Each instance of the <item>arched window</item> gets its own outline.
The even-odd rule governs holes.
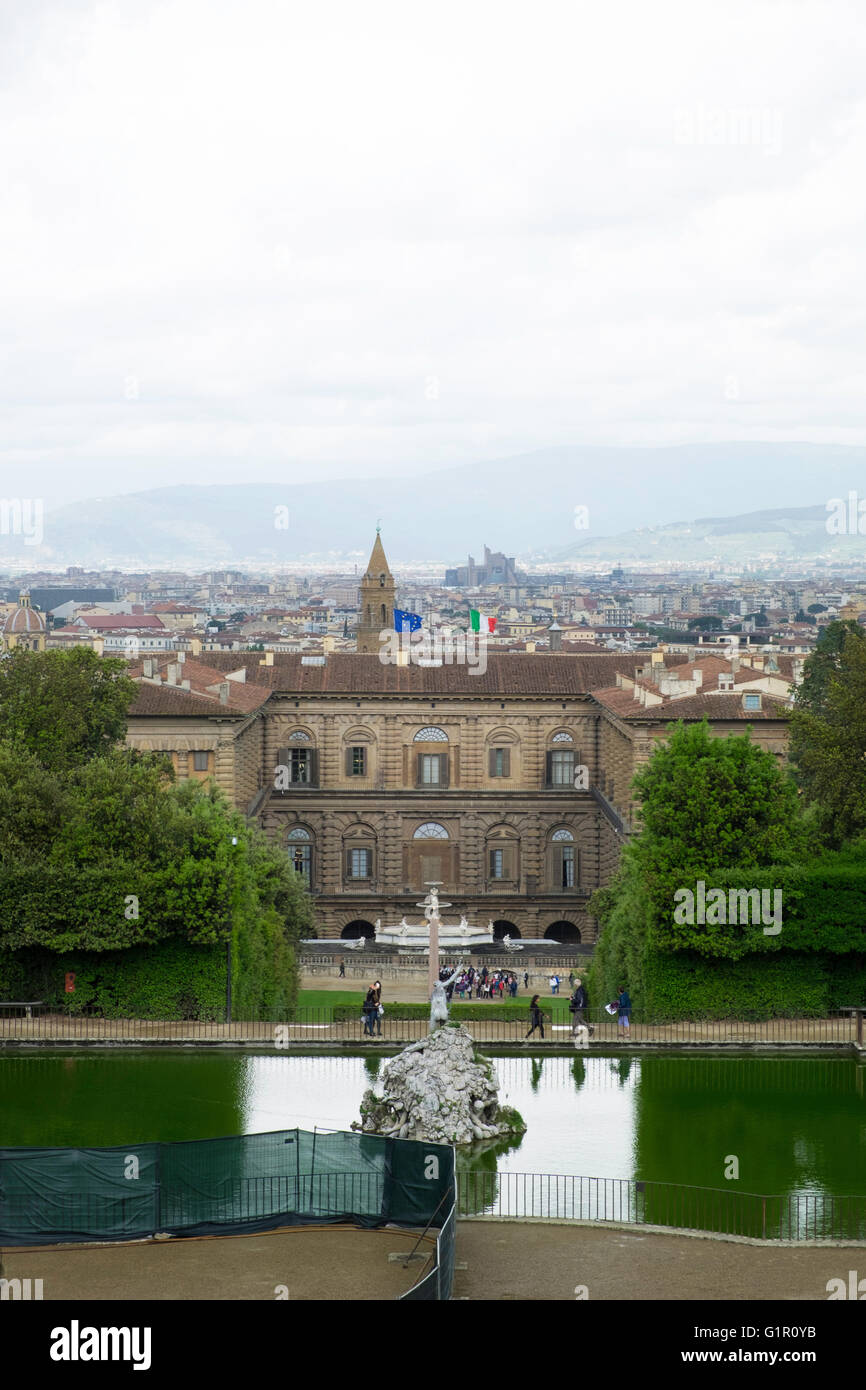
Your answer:
[[[309,734],[302,730],[298,729],[292,732],[289,736],[289,743],[298,743],[309,744],[313,742]]]
[[[312,891],[312,836],[306,828],[298,826],[290,830],[287,837],[289,860],[295,870],[302,878],[308,890]]]
[[[566,731],[559,731],[553,735],[551,742],[558,744],[573,744],[573,738],[571,734]]]
[[[413,836],[414,839],[431,839],[448,840],[449,836],[445,827],[438,823],[432,822],[426,822],[417,828]]]
[[[560,828],[554,832],[551,838],[553,842],[567,841],[572,842],[574,837],[571,831],[566,828]]]
[[[444,730],[440,728],[432,726],[425,726],[414,735],[413,742],[448,742],[448,737]]]

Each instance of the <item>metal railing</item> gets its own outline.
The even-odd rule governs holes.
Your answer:
[[[767,1195],[650,1181],[539,1173],[458,1171],[458,1217],[525,1218],[656,1226],[762,1239],[804,1242],[824,1240],[866,1240],[866,1196],[801,1193]]]
[[[0,1044],[93,1042],[150,1044],[195,1043],[258,1044],[284,1050],[299,1044],[401,1045],[424,1038],[430,1030],[426,1009],[416,1017],[401,1017],[401,1005],[385,1003],[385,1015],[374,1021],[374,1034],[366,1032],[359,999],[357,1008],[342,1014],[332,1006],[296,1008],[281,1019],[193,1019],[183,1020],[97,1017],[93,1015],[32,1010],[29,1018],[22,1011],[0,1011]],[[592,1030],[589,1038],[577,1040],[583,1051],[630,1046],[840,1046],[863,1045],[863,1008],[834,1011],[822,1018],[780,1018],[753,1021],[738,1019],[645,1022],[632,1014],[628,1031],[603,1010],[585,1013]],[[528,999],[524,993],[518,1006],[503,1017],[506,1006],[495,1000],[474,1002],[471,1016],[451,1013],[454,1021],[465,1023],[480,1044],[522,1046],[529,1028]],[[572,1024],[565,997],[543,999],[544,1033],[537,1029],[526,1045],[543,1050],[553,1046],[574,1047]]]

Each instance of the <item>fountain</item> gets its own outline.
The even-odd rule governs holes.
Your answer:
[[[440,933],[448,939],[449,928],[440,922],[440,905],[437,881],[426,884],[429,891],[422,905],[426,922],[414,930],[404,919],[397,931],[416,934],[418,947],[429,952],[430,1032],[427,1037],[408,1046],[384,1068],[382,1096],[368,1088],[361,1103],[361,1121],[352,1125],[363,1132],[434,1142],[467,1144],[522,1132],[526,1128],[518,1112],[498,1106],[499,1083],[493,1063],[476,1055],[474,1041],[464,1026],[449,1027],[447,989],[461,972],[461,965],[445,980],[440,979]],[[471,931],[464,917],[450,932],[451,936]],[[489,940],[494,939],[491,922]]]

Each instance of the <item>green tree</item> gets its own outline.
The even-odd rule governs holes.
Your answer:
[[[798,688],[791,724],[790,754],[807,803],[815,808],[820,829],[828,845],[836,848],[866,832],[866,641],[858,623],[840,622],[829,625],[805,665],[803,684]]]
[[[0,663],[0,739],[12,739],[35,755],[41,764],[59,773],[108,751],[125,736],[128,711],[138,689],[128,676],[125,660],[101,658],[92,650],[30,652],[15,650],[9,659]]]

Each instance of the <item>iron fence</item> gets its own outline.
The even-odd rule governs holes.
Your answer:
[[[649,1181],[538,1173],[462,1171],[458,1173],[458,1213],[459,1217],[528,1218],[657,1226],[771,1240],[805,1242],[824,1240],[866,1240],[866,1196],[802,1193],[766,1195]]]
[[[369,1033],[359,1002],[357,1009],[329,1006],[296,1008],[280,1020],[199,1018],[183,1020],[99,1017],[95,1015],[48,1011],[33,1003],[0,1010],[0,1045],[17,1043],[256,1044],[281,1050],[301,1044],[398,1046],[421,1039],[430,1032],[426,1009],[414,1017],[403,1017],[400,1005],[385,1006],[384,1016],[373,1020],[373,1033]],[[693,1019],[668,1022],[646,1021],[632,1014],[628,1030],[603,1010],[587,1011],[588,1035],[575,1039],[566,999],[547,999],[542,1005],[545,1025],[528,1039],[528,1009],[484,1000],[472,1005],[471,1014],[452,1009],[452,1021],[465,1023],[480,1044],[527,1046],[544,1049],[552,1045],[579,1047],[590,1052],[601,1047],[669,1045],[691,1046],[810,1045],[844,1046],[864,1043],[864,1007],[838,1010],[820,1018],[726,1019]]]

